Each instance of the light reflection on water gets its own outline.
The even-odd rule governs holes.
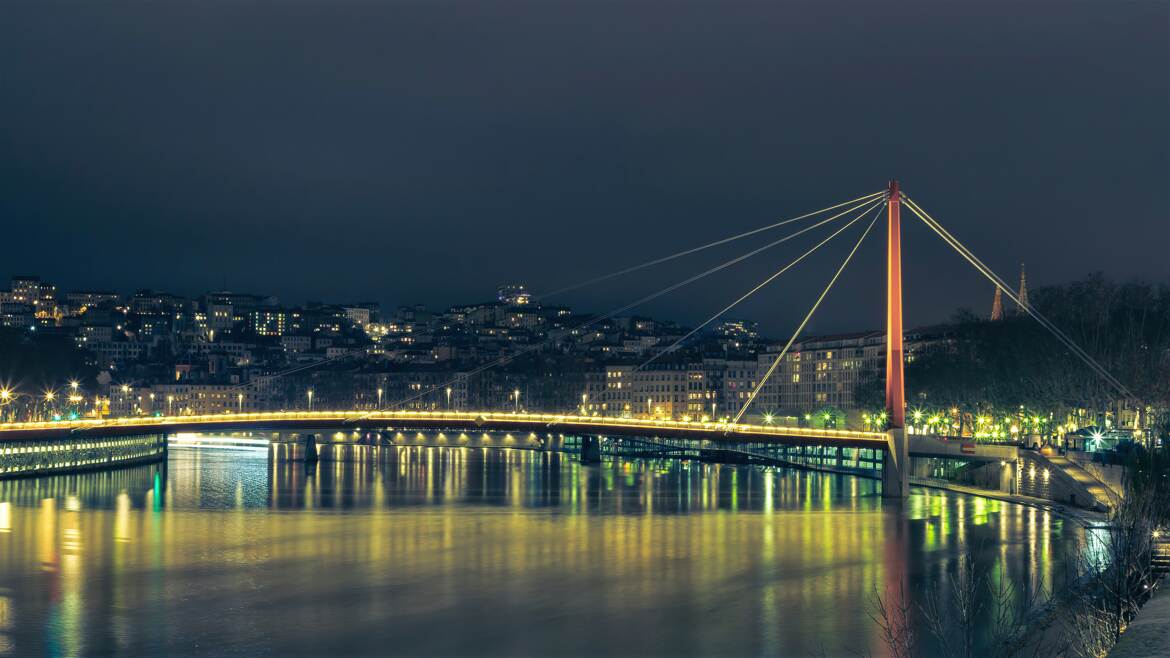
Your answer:
[[[168,464],[102,473],[0,482],[0,655],[308,654],[493,655],[788,655],[881,653],[875,627],[866,614],[868,592],[894,585],[905,572],[912,590],[942,586],[971,550],[981,564],[1005,570],[1019,580],[1057,586],[1082,534],[1071,524],[1040,510],[954,494],[918,489],[902,506],[881,501],[874,482],[840,475],[667,461],[616,461],[585,468],[566,455],[497,449],[401,447],[385,450],[381,459],[323,464],[308,475],[300,464],[270,464],[263,452],[173,449]]]

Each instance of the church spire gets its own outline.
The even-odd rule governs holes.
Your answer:
[[[1002,293],[1000,288],[996,287],[994,295],[993,305],[990,317],[991,321],[998,321],[1003,320],[1004,312],[1003,314]]]
[[[1018,298],[1019,311],[1023,311],[1029,306],[1027,287],[1025,265],[1021,262],[1020,282]]]

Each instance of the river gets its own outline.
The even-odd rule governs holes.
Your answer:
[[[904,503],[882,501],[873,480],[803,471],[674,461],[608,460],[600,466],[582,466],[568,455],[490,448],[397,447],[385,449],[380,460],[321,465],[309,474],[301,464],[271,464],[262,450],[172,449],[165,465],[0,482],[0,655],[290,655],[787,656],[884,654],[876,626],[869,616],[871,593],[906,578],[913,596],[942,591],[969,553],[981,568],[1003,570],[1022,586],[1059,587],[1084,540],[1080,527],[1045,510],[917,487]]]

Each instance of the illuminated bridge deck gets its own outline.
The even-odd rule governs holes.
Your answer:
[[[344,411],[238,413],[218,415],[90,419],[0,424],[0,442],[60,439],[64,437],[83,437],[247,431],[303,431],[349,429],[387,429],[475,431],[493,430],[537,433],[550,432],[607,436],[646,436],[714,441],[775,443],[795,445],[827,445],[885,450],[887,435],[878,432],[687,421],[615,418],[573,415],[484,412]]]
[[[326,445],[345,446],[377,432],[393,433],[389,440],[398,444],[406,432],[437,434],[441,445],[446,445],[443,432],[458,433],[464,443],[466,435],[509,433],[504,442],[474,442],[486,446],[582,451],[583,436],[603,439],[605,450],[614,455],[689,458],[801,466],[872,476],[881,470],[882,456],[888,453],[889,440],[886,433],[764,425],[526,413],[327,410],[71,420],[0,424],[0,478],[104,468],[165,459],[167,437],[245,432],[273,433],[281,458],[298,460],[297,435],[322,434]],[[1019,452],[1015,446],[989,445],[915,435],[908,440],[911,457],[966,462],[1015,461]],[[525,434],[525,438],[515,442],[509,434]]]

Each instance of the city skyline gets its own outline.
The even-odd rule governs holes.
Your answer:
[[[523,282],[501,282],[494,286],[485,284],[485,293],[476,297],[441,304],[418,300],[387,303],[379,299],[350,299],[338,295],[311,299],[294,296],[287,298],[264,291],[233,289],[229,287],[213,287],[200,290],[166,290],[147,285],[120,290],[98,286],[84,287],[60,285],[51,277],[38,273],[12,272],[10,279],[36,279],[54,285],[60,294],[114,294],[127,299],[142,292],[171,294],[193,300],[209,295],[220,294],[246,295],[273,300],[272,306],[287,307],[302,307],[308,305],[343,306],[375,305],[380,313],[388,315],[399,309],[422,307],[430,311],[443,311],[458,307],[492,302],[494,297],[503,287],[518,286],[531,294],[531,289]],[[1002,318],[1004,308],[1000,291],[988,283],[987,298],[983,304],[957,305],[933,321],[916,323],[923,326],[950,323],[959,314],[968,312],[977,317],[987,316],[993,320]],[[784,333],[786,325],[777,324],[776,318],[760,318],[737,312],[719,314],[717,321],[712,321],[710,328],[723,321],[748,321],[768,329],[770,325],[779,333],[766,337],[771,340]],[[710,318],[707,314],[693,314],[692,318],[676,317],[632,308],[616,317],[650,317],[688,327]],[[800,334],[806,336],[816,333],[833,334],[875,330],[880,322],[874,321],[867,324],[848,325],[821,332],[805,331]],[[593,308],[586,303],[580,306],[550,299],[548,306],[571,308],[580,315],[600,315],[611,309]],[[546,300],[533,296],[535,302],[545,304]],[[1022,264],[1020,283],[1024,284]],[[1090,272],[1085,276],[1092,276],[1098,272]],[[6,279],[0,273],[0,281]],[[1024,286],[1035,286],[1034,282]]]

